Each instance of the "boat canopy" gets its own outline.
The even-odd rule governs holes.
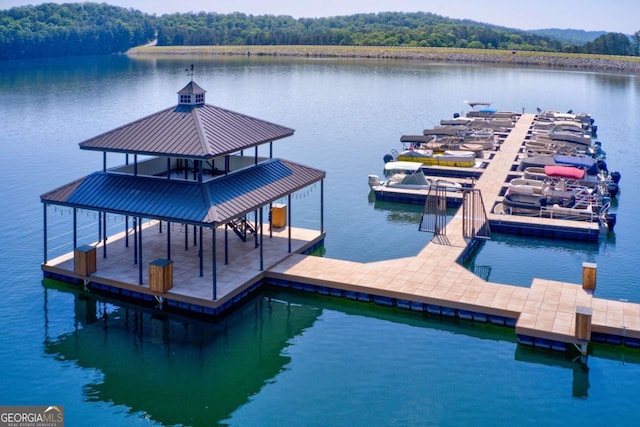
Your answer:
[[[420,169],[421,169],[422,165],[417,162],[403,161],[391,161],[384,164],[384,170],[385,176],[389,176],[396,173],[412,173]]]
[[[589,168],[593,166],[596,162],[594,158],[586,156],[563,155],[559,154],[556,154],[552,156],[557,165],[567,165],[572,166]]]
[[[400,139],[401,143],[426,143],[433,139],[433,137],[432,136],[422,135],[402,135]]]
[[[429,129],[424,129],[422,134],[426,136],[431,135],[435,135],[454,136],[458,134],[459,130],[458,128],[451,126],[440,126],[442,127],[437,127]]]
[[[473,108],[474,108],[481,105],[484,106],[489,106],[493,103],[492,102],[484,101],[467,101],[465,102]]]

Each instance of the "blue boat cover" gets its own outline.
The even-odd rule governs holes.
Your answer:
[[[580,156],[564,155],[556,154],[553,156],[555,161],[557,165],[569,165],[579,167],[583,167],[588,168],[594,165],[596,161],[594,158],[586,156]]]

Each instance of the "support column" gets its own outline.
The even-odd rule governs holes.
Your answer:
[[[143,262],[142,251],[142,219],[143,218],[139,217],[137,218],[138,224],[138,258],[139,264],[138,262],[139,268],[138,267],[139,272],[139,285],[143,285],[143,270],[142,266]]]
[[[167,259],[171,260],[171,223],[167,221]]]
[[[260,225],[259,223],[260,237],[260,271],[264,271],[264,266],[263,245],[263,207],[261,207],[259,213],[259,219]]]
[[[228,223],[225,223],[224,240],[224,249],[225,265],[228,265],[229,260],[228,259]]]
[[[217,282],[216,259],[216,228],[215,223],[212,228],[212,292],[213,300],[217,300]]]
[[[203,247],[202,242],[203,244],[203,237],[202,228],[200,225],[199,230],[199,276],[203,278],[203,257],[204,259]]]
[[[292,234],[291,230],[292,224],[291,215],[292,209],[291,194],[288,194],[288,204],[287,202],[288,208],[287,212],[288,220],[288,225],[287,223],[288,231],[288,253],[292,253],[291,238],[291,234]]]
[[[256,229],[255,228],[254,239],[254,244],[255,248],[258,248],[258,243],[259,245],[258,238],[258,229],[257,231],[258,223],[258,210],[254,211],[254,221]]]
[[[102,215],[103,219],[102,224],[103,250],[103,258],[107,259],[107,216],[106,212],[103,212]]]
[[[324,179],[320,181],[320,189],[321,191],[320,196],[320,232],[323,233],[324,231]]]
[[[73,210],[73,247],[74,251],[77,246],[77,208],[74,207]]]
[[[137,217],[133,217],[132,220],[132,224],[134,232],[134,246],[133,250],[134,254],[134,264],[138,264],[138,232],[137,221]]]
[[[47,217],[47,204],[43,202],[43,233],[44,237],[43,246],[43,254],[44,256],[43,263],[46,264],[48,259],[48,231],[47,226],[48,222]]]

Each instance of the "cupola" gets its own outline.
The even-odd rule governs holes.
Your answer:
[[[205,104],[205,95],[206,91],[196,84],[192,79],[185,87],[178,92],[179,97],[178,101],[178,105],[189,105],[193,106]]]

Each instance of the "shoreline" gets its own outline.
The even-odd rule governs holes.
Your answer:
[[[392,47],[364,46],[310,46],[304,45],[290,46],[286,45],[248,46],[147,46],[134,47],[125,53],[129,56],[188,55],[217,56],[265,56],[329,58],[405,59],[427,61],[518,65],[584,70],[640,74],[640,57],[636,57],[525,51],[448,48]]]

